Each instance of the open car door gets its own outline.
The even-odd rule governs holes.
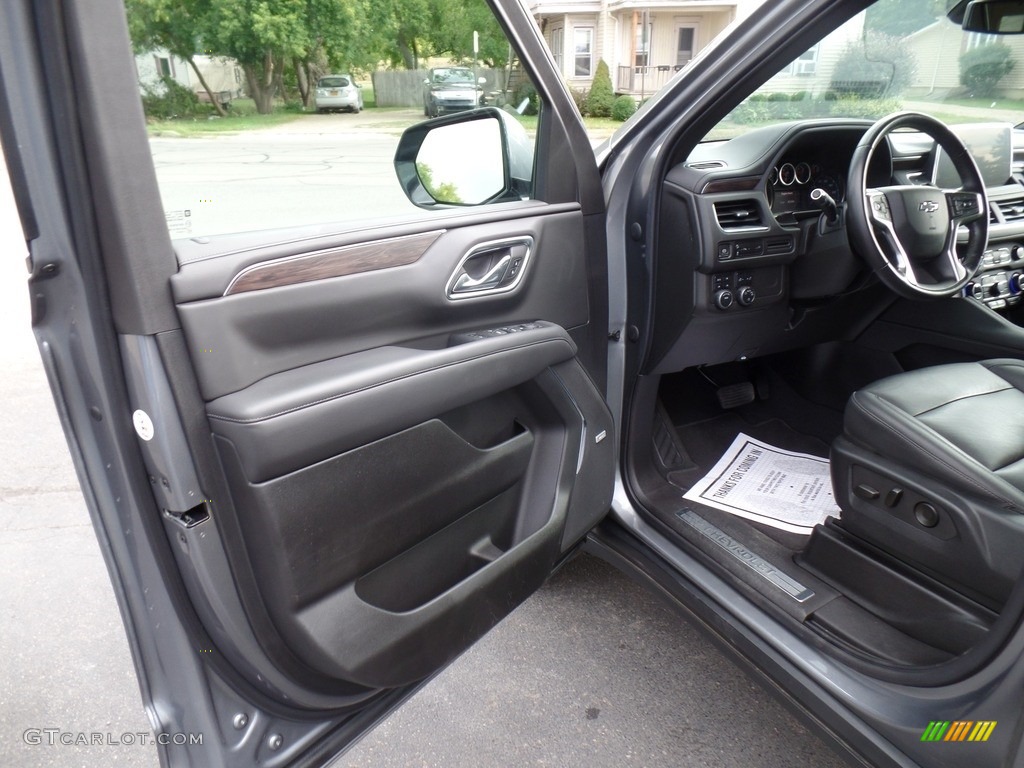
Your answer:
[[[0,130],[28,246],[34,331],[125,622],[147,711],[158,734],[203,734],[203,740],[160,739],[165,765],[323,765],[538,588],[609,507],[617,441],[603,394],[608,331],[603,197],[593,155],[573,104],[532,20],[517,1],[498,2],[496,14],[537,89],[541,108],[530,184],[513,199],[465,207],[433,204],[383,223],[359,221],[176,239],[170,238],[142,112],[121,0],[9,0],[0,12]]]

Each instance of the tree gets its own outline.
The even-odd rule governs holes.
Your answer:
[[[144,52],[160,47],[189,64],[219,115],[226,115],[219,100],[213,93],[194,60],[197,49],[197,41],[201,38],[209,20],[210,0],[129,0],[125,0],[131,39],[136,52]]]
[[[306,56],[309,37],[305,24],[305,3],[286,0],[263,0],[253,3],[242,0],[210,0],[211,7],[208,44],[217,51],[235,58],[245,73],[248,90],[259,114],[269,114],[273,109],[273,99],[280,89],[283,70],[286,62]]]
[[[393,65],[401,65],[408,69],[418,69],[420,54],[420,41],[426,38],[432,25],[432,0],[379,0],[371,3],[367,9],[372,38],[369,46],[379,52],[381,60],[387,61]]]
[[[868,8],[865,17],[865,29],[871,32],[879,32],[894,37],[903,37],[931,25],[946,12],[946,3],[942,0],[879,0]]]
[[[587,114],[594,117],[610,117],[614,98],[614,92],[608,66],[602,58],[598,63],[593,81],[587,97]]]
[[[410,69],[417,69],[421,59],[436,56],[446,56],[459,61],[470,61],[473,57],[473,31],[479,34],[479,60],[488,66],[497,66],[506,60],[508,53],[508,41],[485,0],[375,0],[365,9],[368,22],[370,47],[378,53],[377,59]]]
[[[973,96],[991,97],[997,94],[999,81],[1016,67],[1010,48],[1003,43],[994,42],[966,50],[959,58],[960,80]]]
[[[477,58],[487,67],[501,67],[508,58],[509,46],[506,36],[484,0],[431,0],[435,16],[425,41],[433,56],[447,55],[457,60],[470,61],[473,57],[473,32],[479,35],[479,50]]]
[[[904,40],[877,32],[866,34],[864,38],[849,42],[837,59],[832,75],[830,90],[841,95],[850,95],[866,98],[896,98],[913,82],[916,72],[916,60],[906,46]]]
[[[292,61],[300,97],[305,107],[310,107],[312,103],[314,86],[317,79],[331,70],[340,71],[349,71],[375,65],[378,60],[365,41],[369,31],[366,27],[366,3],[362,0],[305,0],[303,13],[306,39],[302,47],[303,53],[293,57]]]

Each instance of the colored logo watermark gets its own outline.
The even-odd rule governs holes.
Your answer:
[[[983,742],[988,740],[997,725],[997,721],[931,721],[923,733],[920,740],[924,742],[936,742],[940,741],[955,742]]]

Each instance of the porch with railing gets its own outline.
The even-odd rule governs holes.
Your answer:
[[[616,92],[644,96],[649,95],[660,89],[678,70],[682,69],[683,65],[655,65],[639,66],[619,65],[617,75]]]

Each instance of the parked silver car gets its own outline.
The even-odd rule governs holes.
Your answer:
[[[482,86],[486,81],[484,77],[475,78],[473,70],[465,67],[443,67],[431,69],[429,78],[424,81],[424,114],[428,117],[436,117],[442,114],[472,109],[481,105]]]
[[[360,112],[363,108],[363,100],[361,88],[349,74],[334,74],[322,77],[317,81],[315,100],[316,109],[319,114],[334,110],[345,110],[355,113]]]

